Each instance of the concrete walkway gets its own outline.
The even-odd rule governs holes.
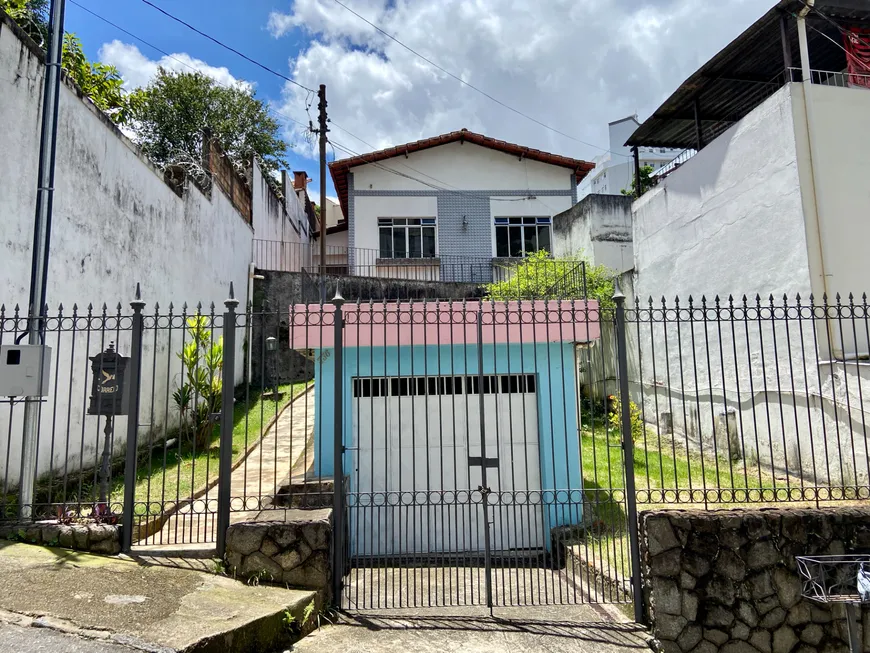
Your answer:
[[[234,651],[267,651],[289,645],[292,636],[284,620],[288,611],[299,624],[307,607],[317,599],[315,592],[247,585],[224,576],[168,566],[151,566],[134,561],[24,544],[0,543],[0,576],[4,588],[0,595],[0,641],[34,641],[33,649],[0,648],[4,650],[56,650],[51,648],[35,648],[39,644],[55,645],[59,638],[29,637],[27,627],[39,627],[105,644],[103,649],[91,648],[75,640],[81,651],[103,650],[116,651],[111,645],[127,646],[155,652],[186,651],[230,653]]]
[[[310,442],[313,438],[315,399],[313,384],[308,390],[297,397],[279,413],[278,418],[268,429],[264,429],[262,436],[253,446],[244,460],[232,473],[231,488],[231,522],[236,523],[257,515],[261,506],[265,508],[279,488],[289,483],[292,477],[303,477],[306,467],[311,464]],[[140,544],[146,545],[181,545],[202,544],[210,547],[215,540],[218,487],[214,485],[202,496],[180,509],[166,521],[161,531]],[[251,433],[248,438],[261,435]]]
[[[408,611],[381,613],[342,615],[335,624],[323,627],[294,645],[290,650],[294,653],[451,653],[606,653],[651,651],[645,630],[632,623],[621,622],[620,617],[601,606],[579,605],[498,609],[492,618],[485,609],[472,608]]]

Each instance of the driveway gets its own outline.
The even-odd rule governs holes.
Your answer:
[[[300,641],[290,650],[294,653],[409,653],[440,652],[475,653],[613,653],[625,651],[649,651],[648,637],[644,629],[626,621],[612,606],[580,605],[498,609],[492,618],[487,611],[476,608],[410,610],[341,615],[333,625],[326,625]]]

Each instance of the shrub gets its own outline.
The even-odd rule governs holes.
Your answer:
[[[617,396],[610,395],[608,398],[608,423],[611,429],[621,434],[622,423],[622,412],[621,401]],[[629,406],[632,442],[636,442],[642,438],[645,432],[645,427],[640,409],[634,402],[630,401]]]
[[[220,411],[222,390],[223,338],[214,341],[209,326],[209,317],[200,315],[187,318],[187,329],[190,339],[178,355],[183,364],[182,381],[173,394],[173,398],[179,410],[183,426],[190,425],[196,446],[201,450],[210,444],[213,431],[212,414]]]

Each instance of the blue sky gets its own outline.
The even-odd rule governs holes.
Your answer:
[[[272,0],[244,0],[244,10],[240,10],[243,2],[212,0],[158,0],[154,3],[212,36],[285,75],[289,73],[288,60],[310,41],[302,29],[296,29],[279,39],[274,39],[266,28],[270,12],[278,8]],[[227,67],[234,76],[255,83],[257,96],[278,105],[285,81],[252,64],[165,16],[139,0],[76,0],[76,2],[168,53],[184,52],[213,66]],[[66,30],[78,34],[89,58],[97,60],[102,45],[116,39],[136,45],[144,56],[158,60],[162,54],[112,27],[68,1],[66,12]],[[306,170],[314,181],[315,189],[319,188],[318,162],[291,150],[286,158],[293,170]],[[308,120],[303,106],[293,114],[297,119]],[[333,196],[332,182],[329,178],[328,193]],[[332,149],[328,150],[328,159],[332,161]],[[313,106],[312,116],[317,116]]]
[[[447,70],[535,120],[510,111],[431,66],[332,0],[152,0],[155,4],[309,88],[327,84],[333,142],[339,158],[465,128],[515,143],[589,161],[608,154],[608,122],[635,114],[644,120],[683,80],[771,7],[773,0],[545,0],[341,0],[344,4]],[[168,18],[140,0],[74,0],[156,46],[229,83],[239,78],[253,83],[259,97],[269,102],[277,112],[307,123],[306,92],[262,70]],[[116,65],[130,85],[147,83],[162,55],[69,3],[66,30],[78,33],[89,56]],[[296,148],[287,157],[292,170],[305,170],[318,186],[318,164],[303,127],[285,120],[286,140]]]

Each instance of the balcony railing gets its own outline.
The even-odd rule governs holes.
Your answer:
[[[870,90],[870,73],[866,74],[861,74],[851,73],[847,71],[830,71],[810,70],[812,84],[827,86],[832,86],[846,88],[861,88]],[[804,82],[802,69],[792,67],[787,70],[787,80],[793,82]]]
[[[512,297],[525,298],[524,294],[553,298],[570,298],[585,297],[585,265],[582,261],[554,259],[539,260],[523,268],[524,260],[446,255],[416,258],[383,258],[378,250],[335,246],[327,246],[324,267],[320,263],[320,249],[318,244],[295,243],[261,240],[253,240],[253,261],[256,268],[263,271],[295,272],[317,275],[322,272],[327,275],[414,282],[439,282],[483,285],[493,283],[508,284],[503,290]]]

